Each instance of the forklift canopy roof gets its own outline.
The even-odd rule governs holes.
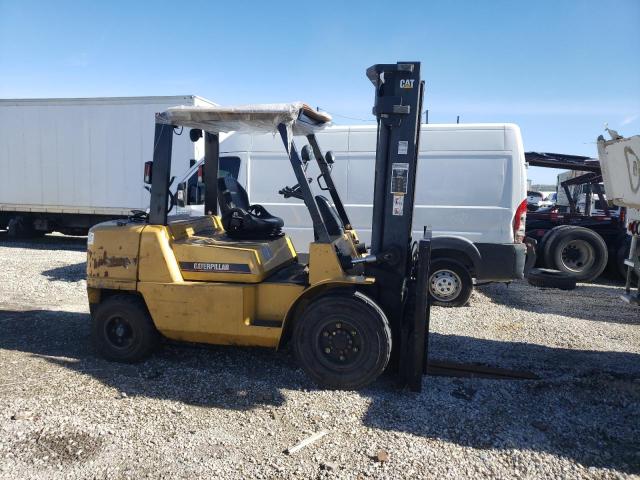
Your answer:
[[[329,125],[332,119],[330,115],[324,112],[318,112],[302,102],[293,103],[259,104],[232,106],[177,106],[156,114],[156,123],[175,125],[201,129],[210,133],[229,132],[233,131],[244,133],[262,133],[275,132],[279,124],[284,124],[296,135],[306,135],[312,133]]]

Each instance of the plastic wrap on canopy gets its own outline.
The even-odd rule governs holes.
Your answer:
[[[318,112],[301,102],[293,103],[263,104],[255,104],[235,106],[182,106],[172,107],[163,112],[156,114],[156,122],[160,123],[201,129],[213,133],[223,132],[258,133],[275,132],[279,124],[285,124],[294,135],[305,135],[323,128],[331,123],[331,116],[324,112]]]

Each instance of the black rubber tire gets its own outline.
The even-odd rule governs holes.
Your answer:
[[[540,265],[545,268],[551,269],[555,269],[555,265],[553,261],[553,257],[550,250],[554,240],[559,233],[565,229],[573,227],[570,225],[561,225],[555,227],[551,229],[545,234],[541,240],[538,250],[542,252],[540,253],[541,260]]]
[[[333,292],[324,295],[312,301],[295,321],[292,342],[295,355],[299,363],[308,375],[321,387],[332,389],[358,389],[371,383],[385,370],[390,358],[392,347],[391,332],[387,318],[379,307],[369,298],[359,293]],[[333,340],[353,341],[344,348],[340,345],[327,347],[322,344]],[[338,352],[346,351],[351,360],[346,364],[335,358]],[[324,350],[332,347],[336,349],[330,353]],[[338,337],[329,332],[338,332]]]
[[[127,363],[132,363],[140,361],[149,356],[155,349],[159,343],[160,335],[155,326],[142,299],[134,295],[115,295],[98,304],[92,311],[92,332],[95,345],[99,353],[108,360]],[[110,340],[110,331],[113,327],[113,321],[122,323],[131,337],[128,345],[118,346],[115,341]],[[111,331],[112,337],[115,332]]]
[[[9,238],[14,239],[27,239],[34,236],[35,232],[31,223],[23,217],[17,216],[10,219],[7,226],[7,233]]]
[[[589,282],[594,280],[602,274],[606,267],[608,262],[608,251],[607,246],[602,237],[597,233],[592,230],[583,227],[575,226],[564,226],[564,228],[559,229],[549,238],[545,247],[545,264],[550,268],[565,272],[573,276],[579,281]],[[566,244],[573,241],[582,241],[587,243],[593,251],[593,263],[582,271],[569,268],[564,262],[562,255]]]
[[[527,276],[527,281],[534,286],[544,288],[555,288],[563,290],[573,290],[576,286],[576,278],[566,273],[556,270],[535,268],[530,270]]]
[[[466,267],[456,260],[447,258],[434,259],[430,266],[430,271],[428,285],[432,305],[447,307],[459,307],[467,304],[473,290],[473,282],[471,274]],[[437,273],[443,271],[447,271],[455,273],[461,282],[459,292],[448,300],[441,296],[434,295],[434,290],[435,286],[432,285],[432,281]]]

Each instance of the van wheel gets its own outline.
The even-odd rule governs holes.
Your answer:
[[[334,389],[358,389],[374,381],[385,370],[390,357],[392,345],[391,333],[387,318],[379,307],[370,299],[359,293],[330,293],[311,302],[297,320],[294,327],[293,342],[294,353],[300,364],[309,376],[322,387]]]
[[[451,259],[436,259],[431,263],[429,281],[429,293],[431,297],[433,305],[448,307],[457,307],[465,305],[468,301],[471,295],[473,288],[473,284],[471,274],[463,265],[456,261]]]
[[[96,347],[100,354],[109,360],[120,362],[137,362],[151,354],[158,344],[160,335],[155,327],[144,303],[141,298],[131,295],[117,295],[108,298],[97,306],[92,313],[93,328],[93,336]]]
[[[545,263],[550,267],[567,273],[573,276],[579,281],[593,281],[603,272],[607,265],[608,259],[608,252],[606,244],[600,235],[587,228],[575,226],[566,226],[551,237],[545,247]]]

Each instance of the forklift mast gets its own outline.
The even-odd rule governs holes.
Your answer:
[[[385,256],[390,260],[365,266],[368,274],[375,277],[378,288],[377,298],[389,318],[395,345],[401,348],[393,348],[397,354],[411,348],[402,324],[414,313],[407,311],[408,287],[406,279],[410,278],[412,266],[412,225],[423,93],[424,85],[420,78],[420,62],[399,62],[395,64],[377,64],[367,69],[367,75],[375,88],[375,101],[373,112],[378,121],[372,229],[371,254],[378,256]],[[405,355],[396,355],[394,361],[401,374],[406,366],[401,358]]]

